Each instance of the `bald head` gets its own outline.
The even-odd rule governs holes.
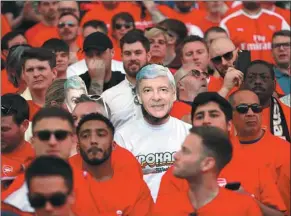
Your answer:
[[[66,12],[70,12],[75,14],[78,17],[80,17],[80,12],[78,3],[75,1],[59,1],[58,8],[59,13],[61,14]]]
[[[224,54],[231,51],[235,50],[235,46],[231,39],[230,39],[226,37],[221,37],[223,38],[218,38],[212,41],[209,48],[210,53],[210,57],[212,58],[223,55]]]
[[[233,93],[229,96],[229,101],[232,106],[232,107],[236,107],[238,105],[244,103],[249,104],[255,103],[260,104],[260,101],[258,97],[253,91],[247,90],[239,90]]]

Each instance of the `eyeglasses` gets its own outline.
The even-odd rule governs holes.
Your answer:
[[[61,141],[65,140],[68,136],[68,135],[72,135],[72,132],[64,130],[48,131],[50,130],[43,130],[39,131],[33,132],[35,133],[33,134],[37,136],[39,140],[43,141],[47,141],[50,140],[52,133],[57,141]]]
[[[119,30],[123,27],[126,27],[124,28],[128,29],[132,27],[132,23],[128,23],[122,24],[116,23],[114,26],[115,29]]]
[[[1,113],[5,115],[7,115],[13,113],[17,113],[17,110],[11,107],[13,106],[11,104],[9,107],[5,105],[1,105]]]
[[[290,42],[285,42],[287,43],[278,43],[272,44],[272,48],[274,49],[275,48],[282,48],[280,47],[286,48],[284,49],[290,48],[291,44]]]
[[[180,80],[181,80],[185,77],[189,75],[191,75],[195,77],[196,78],[198,78],[202,75],[206,78],[210,77],[209,76],[209,74],[205,72],[201,72],[198,70],[192,69],[194,70],[192,70],[181,78]]]
[[[251,109],[254,113],[258,113],[262,112],[262,106],[258,104],[250,104],[252,105],[245,104],[241,104],[237,106],[235,107],[237,108],[235,108],[238,113],[245,114],[248,112],[249,108],[251,108]]]
[[[223,57],[226,61],[230,61],[233,57],[233,51],[229,52],[228,52],[220,56],[215,57],[210,60],[215,64],[220,64],[222,63],[222,59]]]
[[[67,25],[69,27],[74,27],[77,25],[75,23],[71,21],[66,21],[68,22],[61,22],[58,24],[58,28],[63,28]]]
[[[67,198],[69,194],[68,193],[66,194],[61,192],[57,192],[48,197],[46,197],[40,194],[29,194],[28,196],[30,204],[34,209],[44,208],[47,202],[49,202],[52,206],[57,207],[63,206],[66,202]]]

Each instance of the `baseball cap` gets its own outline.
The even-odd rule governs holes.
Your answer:
[[[102,52],[109,48],[110,49],[114,48],[113,47],[112,41],[110,39],[106,34],[99,32],[94,32],[86,37],[83,43],[83,49],[85,52],[89,50],[90,49],[95,49],[101,52]]]

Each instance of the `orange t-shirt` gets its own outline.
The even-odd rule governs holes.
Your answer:
[[[40,106],[36,104],[31,100],[27,100],[27,102],[29,106],[29,121],[33,121],[32,120],[34,116],[41,108]]]
[[[208,91],[211,92],[217,92],[222,88],[223,84],[223,78],[221,77],[218,78],[213,76],[210,76],[210,79],[208,85]],[[229,92],[227,96],[227,98],[234,92],[238,90],[238,87],[233,87]]]
[[[159,197],[155,206],[154,215],[160,216],[169,215],[173,216],[177,215],[182,216],[189,216],[190,214],[195,212],[199,216],[247,216],[258,216],[263,215],[258,205],[253,198],[247,195],[240,194],[220,187],[218,195],[211,201],[202,207],[195,210],[189,199],[188,190],[183,190],[183,188],[176,188],[176,191],[171,191],[165,192],[164,196]]]
[[[6,15],[1,14],[1,38],[9,32],[11,31],[11,28],[8,22],[6,17],[4,16]]]
[[[115,143],[112,145],[114,145],[111,157],[112,165],[114,168],[115,172],[127,173],[136,174],[143,178],[143,174],[140,165],[136,159],[133,154],[126,149],[119,146],[119,145]],[[82,161],[81,155],[77,154],[69,158],[69,162],[70,164],[74,169],[83,170]]]
[[[175,101],[173,104],[173,106],[170,113],[171,116],[181,120],[184,116],[191,114],[191,109],[192,109],[191,105],[188,104],[180,101]]]
[[[19,89],[14,87],[14,85],[9,81],[8,76],[6,69],[3,69],[1,72],[1,96],[8,93],[17,93]]]
[[[280,30],[285,29],[290,29],[290,27],[283,17],[278,14],[274,12],[263,9],[256,15],[248,15],[241,9],[231,14],[226,17],[221,21],[220,26],[225,29],[236,46],[243,50],[250,50],[252,60],[260,59],[273,63],[273,59],[271,51],[271,45],[273,33]]]
[[[271,131],[270,126],[270,115],[271,117],[270,111],[270,107],[266,107],[268,108],[263,109],[262,114],[262,127],[266,129],[267,130]],[[289,135],[291,136],[290,132],[291,128],[290,118],[291,113],[290,112],[290,107],[289,107],[284,104],[279,100],[277,100],[279,103],[283,111],[286,122],[288,127]],[[278,119],[279,122],[281,122],[281,119]],[[280,136],[279,134],[278,136]]]

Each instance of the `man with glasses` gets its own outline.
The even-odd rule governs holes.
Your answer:
[[[290,55],[291,49],[290,51],[291,42],[290,40],[291,34],[290,30],[281,30],[283,31],[278,31],[273,34],[272,43],[272,51],[273,57],[275,61],[275,65],[276,65],[274,69],[276,78],[276,92],[281,96],[290,94],[291,82],[290,83],[291,78],[290,69]]]
[[[174,102],[170,115],[191,124],[191,120],[190,116],[191,110],[191,105],[194,99],[199,93],[207,91],[207,79],[209,76],[207,72],[204,72],[193,63],[190,63],[185,65],[176,72],[174,76],[177,88],[177,101]]]
[[[230,95],[229,100],[233,108],[233,121],[237,134],[237,143],[239,147],[248,158],[250,160],[263,162],[262,164],[269,167],[272,172],[272,174],[287,208],[290,212],[290,172],[285,172],[286,170],[290,170],[290,143],[273,135],[269,131],[262,128],[262,108],[258,97],[254,92],[247,90],[240,90]]]
[[[262,125],[267,129],[265,130],[271,131],[272,134],[290,142],[290,108],[280,102],[277,98],[273,97],[273,95],[275,88],[275,77],[274,70],[272,65],[264,61],[258,60],[252,62],[248,67],[244,75],[244,81],[243,88],[252,91],[258,95],[260,101],[260,105],[263,107],[262,116]]]
[[[24,138],[26,130],[28,129],[29,121],[29,107],[25,99],[23,99],[20,95],[16,94],[9,93],[1,96],[1,186],[3,192],[15,178],[19,174],[23,172],[28,164],[34,159],[35,155],[34,151],[30,143],[26,142]]]
[[[40,156],[31,163],[25,174],[25,180],[27,184],[28,190],[28,194],[27,194],[30,206],[34,208],[36,215],[41,216],[48,216],[52,215],[57,216],[78,216],[72,211],[72,206],[75,201],[75,194],[73,193],[74,181],[72,168],[70,166],[66,161],[60,158],[51,156]]]

